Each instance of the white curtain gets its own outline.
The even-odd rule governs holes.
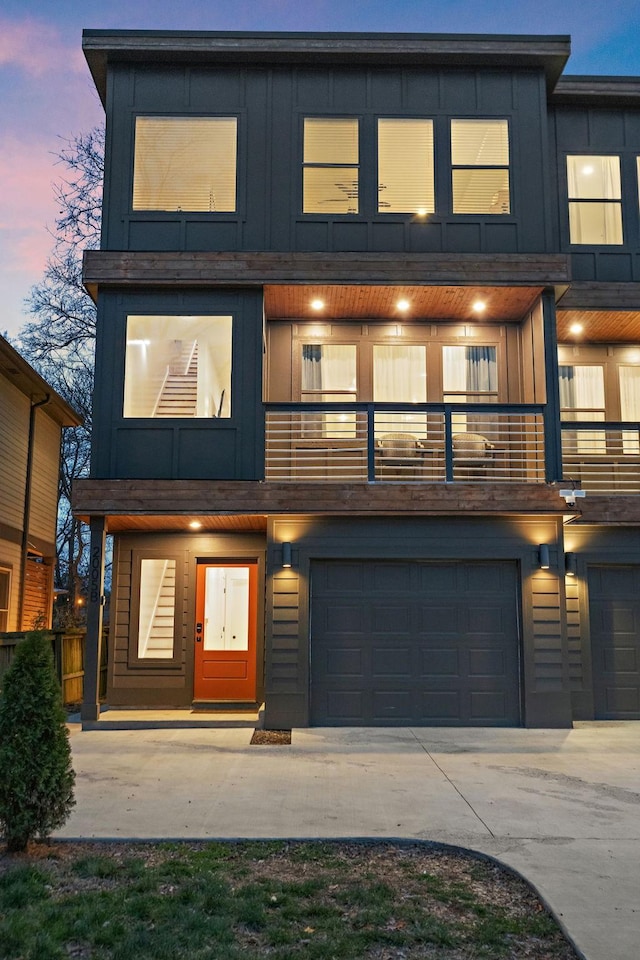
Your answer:
[[[621,415],[621,419],[625,421],[640,422],[640,366],[619,366],[619,372]],[[623,454],[640,454],[640,444],[639,435],[637,430],[623,431]]]
[[[603,367],[598,365],[559,365],[560,401],[564,420],[605,420],[605,408],[604,374]],[[573,434],[565,434],[566,441],[571,444],[575,452],[583,454],[604,454],[606,450],[606,434],[602,431],[577,431]]]
[[[374,376],[373,393],[375,402],[425,403],[427,398],[426,387],[426,347],[422,345],[400,344],[374,345]],[[381,435],[398,432],[410,432],[423,437],[426,433],[426,415],[418,413],[379,412],[376,416],[376,432]]]

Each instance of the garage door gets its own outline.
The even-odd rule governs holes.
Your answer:
[[[589,567],[588,574],[595,717],[599,719],[640,719],[640,566],[612,567]]]
[[[324,561],[311,565],[311,722],[316,725],[520,725],[520,684],[516,565],[509,562],[483,563],[362,562]]]

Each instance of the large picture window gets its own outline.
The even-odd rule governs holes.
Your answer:
[[[570,243],[575,244],[623,244],[620,162],[619,156],[599,156],[577,155],[567,157],[567,173],[569,208]]]
[[[357,214],[359,209],[358,188],[358,165],[359,161],[358,120],[350,118],[304,118],[303,178],[303,213],[316,213]]]
[[[232,318],[228,316],[128,316],[127,321],[124,400],[124,418],[230,418],[231,411]]]
[[[235,117],[138,117],[136,121],[133,194],[133,210],[146,210],[206,212],[232,212],[236,210],[237,122]]]
[[[382,213],[413,213],[421,215],[434,212],[434,152],[433,121],[428,119],[385,119],[378,119],[378,211]]]
[[[451,120],[451,147],[453,214],[507,214],[511,213],[509,166],[509,129],[507,120],[469,119]]]

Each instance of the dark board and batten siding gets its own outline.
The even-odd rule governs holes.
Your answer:
[[[278,65],[273,67],[130,64],[113,62],[110,66],[110,92],[107,105],[110,182],[105,204],[102,249],[150,251],[346,251],[527,253],[551,250],[550,216],[544,186],[547,174],[545,73],[542,68],[494,69],[492,65],[448,68],[401,66]],[[131,210],[134,118],[138,114],[201,116],[211,114],[239,117],[237,212],[230,214],[148,212]],[[375,209],[375,118],[379,117],[433,117],[436,141],[436,213],[420,224],[407,215],[378,214]],[[448,118],[509,118],[511,129],[511,213],[503,215],[451,215]],[[360,213],[346,216],[301,215],[302,123],[304,116],[353,116],[360,119]]]
[[[269,727],[303,726],[309,723],[310,650],[313,661],[314,615],[312,578],[315,564],[335,561],[380,562],[384,552],[385,562],[430,563],[460,561],[460,570],[491,557],[491,562],[504,563],[516,572],[516,601],[522,645],[522,712],[517,721],[529,726],[569,726],[571,717],[566,642],[566,620],[564,610],[564,590],[555,569],[547,576],[538,578],[537,542],[540,537],[551,542],[560,533],[556,522],[550,519],[531,521],[515,519],[487,520],[467,518],[416,518],[407,522],[399,518],[335,520],[283,519],[270,521],[270,551],[272,574],[267,581],[267,652],[274,644],[278,656],[267,655],[266,722]],[[290,570],[282,570],[279,543],[284,539],[294,541],[294,564]]]

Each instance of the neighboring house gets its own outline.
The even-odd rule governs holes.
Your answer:
[[[640,79],[562,76],[571,49],[568,37],[86,31],[83,48],[108,118],[102,249],[86,253],[84,281],[99,306],[92,476],[75,484],[75,512],[92,523],[92,568],[85,720],[96,720],[105,532],[115,535],[108,690],[110,706],[212,707],[265,702],[266,726],[396,724],[569,726],[573,718],[640,719]]]
[[[4,338],[0,336],[0,632],[30,629],[35,625],[51,626],[53,598],[53,573],[56,550],[56,531],[61,439],[61,427],[78,425],[81,421],[75,411],[20,355]]]

